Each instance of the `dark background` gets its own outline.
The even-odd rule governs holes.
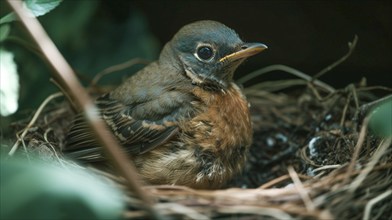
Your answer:
[[[303,71],[311,75],[316,73],[342,56],[347,50],[347,42],[352,40],[354,35],[358,35],[359,39],[357,48],[349,59],[322,79],[338,87],[344,86],[350,83],[359,81],[362,76],[367,77],[369,84],[375,84],[392,85],[392,78],[392,12],[391,1],[198,1],[156,2],[140,1],[135,4],[146,16],[151,30],[161,42],[167,42],[180,26],[196,20],[209,19],[220,21],[237,31],[244,40],[251,41],[260,41],[268,45],[270,49],[264,53],[249,60],[247,64],[242,67],[243,72],[248,72],[272,64],[285,64]],[[132,7],[130,3],[123,2],[117,6],[116,10],[118,14],[126,13],[127,7]]]
[[[253,41],[265,43],[269,46],[268,50],[248,60],[237,72],[237,77],[272,64],[282,64],[290,66],[312,76],[344,55],[348,49],[347,43],[352,40],[356,34],[359,38],[357,47],[349,59],[320,78],[336,88],[342,88],[351,83],[358,83],[363,77],[367,78],[368,85],[392,86],[391,78],[392,66],[392,1],[120,1],[66,0],[51,12],[39,18],[45,29],[78,74],[85,85],[100,71],[108,67],[137,57],[152,60],[156,59],[162,46],[184,25],[194,21],[207,19],[219,21],[236,30],[244,41]],[[30,116],[42,101],[52,93],[59,90],[49,80],[51,71],[42,59],[25,46],[14,40],[7,40],[2,46],[14,53],[20,77],[21,88],[19,101],[20,107],[17,114],[2,120],[2,134],[7,132],[10,122]],[[139,65],[104,78],[99,84],[117,85],[125,77],[140,69],[144,65]],[[13,22],[11,28],[11,36],[33,45],[19,22]],[[293,76],[280,72],[274,72],[250,82],[254,83],[268,79],[286,79]],[[0,17],[10,12],[9,8],[4,1],[0,1]]]

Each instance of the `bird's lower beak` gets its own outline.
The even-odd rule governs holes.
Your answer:
[[[268,48],[265,44],[259,43],[244,43],[239,51],[232,53],[224,57],[219,60],[220,62],[229,61],[234,61],[240,59],[249,57],[259,53],[264,50]]]

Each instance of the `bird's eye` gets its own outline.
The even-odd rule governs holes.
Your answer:
[[[214,54],[214,49],[209,46],[200,46],[197,50],[197,57],[202,60],[206,61],[212,58]]]

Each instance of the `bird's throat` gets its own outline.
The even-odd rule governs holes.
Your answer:
[[[224,80],[216,79],[218,78],[213,78],[206,76],[202,76],[194,72],[191,68],[187,67],[185,67],[185,75],[190,79],[192,84],[200,87],[205,90],[210,91],[225,91],[227,88],[227,84]]]

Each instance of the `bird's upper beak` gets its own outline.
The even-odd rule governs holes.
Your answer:
[[[229,61],[229,62],[234,61],[240,59],[249,57],[259,53],[264,50],[268,48],[265,44],[259,43],[245,43],[241,46],[240,50],[225,56],[218,61],[222,62]]]

